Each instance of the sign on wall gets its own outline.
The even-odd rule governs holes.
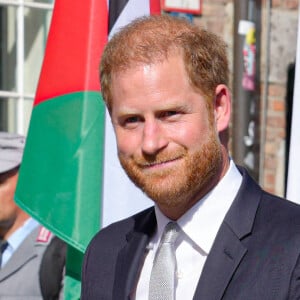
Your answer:
[[[178,12],[196,14],[201,14],[202,10],[202,1],[200,0],[162,0],[162,9],[166,11],[173,12]]]

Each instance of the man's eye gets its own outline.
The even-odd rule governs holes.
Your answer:
[[[162,118],[166,118],[170,117],[175,116],[178,114],[178,111],[165,111],[161,113],[160,116]]]
[[[4,184],[7,180],[9,178],[5,177],[1,177],[0,175],[0,185]]]
[[[136,116],[131,116],[133,117],[129,117],[124,120],[125,125],[126,124],[130,124],[135,123],[139,121],[139,118]]]
[[[138,116],[127,116],[129,117],[125,117],[120,120],[119,123],[122,127],[127,128],[135,128],[138,123],[140,122],[141,118]]]

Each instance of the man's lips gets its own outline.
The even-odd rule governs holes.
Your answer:
[[[164,160],[160,160],[151,162],[138,163],[139,167],[143,168],[144,169],[149,169],[162,167],[167,166],[172,163],[181,159],[183,157],[177,157],[175,158],[168,159]]]

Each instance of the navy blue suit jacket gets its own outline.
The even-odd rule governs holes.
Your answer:
[[[300,299],[300,206],[265,192],[258,186],[245,170],[240,168],[243,178],[241,187],[220,228],[202,271],[195,294],[193,299],[206,300],[267,300]],[[86,252],[83,266],[82,279],[82,300],[116,300],[129,299],[129,295],[135,288],[149,239],[156,229],[155,209],[151,208],[129,218],[113,224],[102,230],[93,238]]]

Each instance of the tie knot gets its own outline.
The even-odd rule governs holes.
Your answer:
[[[2,254],[5,250],[8,245],[8,242],[5,240],[0,240],[0,253]]]
[[[176,222],[169,222],[166,226],[163,233],[161,240],[161,243],[169,243],[174,244],[177,238],[180,231],[180,228]]]

